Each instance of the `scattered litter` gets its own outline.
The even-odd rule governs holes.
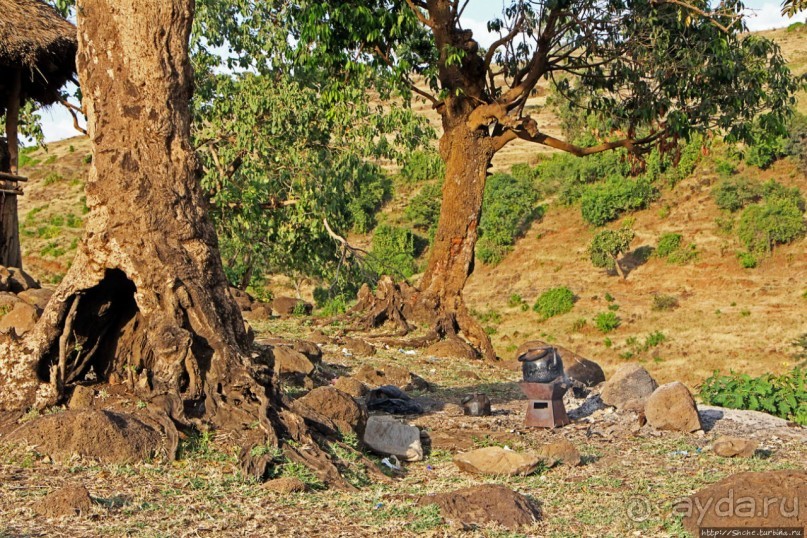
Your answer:
[[[343,355],[348,357],[352,357],[354,355],[346,348],[342,348],[341,352],[342,352]]]
[[[406,355],[413,356],[417,354],[418,353],[414,350],[409,350],[399,349],[398,352]]]
[[[681,450],[677,450],[679,451],[673,451],[668,454],[671,456],[676,456],[687,457],[690,455],[689,451]]]
[[[427,465],[426,469],[430,471],[433,471],[434,469],[432,465]]]
[[[383,503],[379,502],[374,505],[374,509],[377,510],[381,509],[383,507]]]
[[[394,454],[390,456],[382,459],[381,463],[387,467],[395,471],[401,471],[400,461],[398,459]]]

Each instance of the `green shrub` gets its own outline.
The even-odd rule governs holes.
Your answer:
[[[598,313],[594,319],[594,323],[597,329],[603,333],[608,333],[614,330],[620,326],[621,322],[620,318],[612,311]]]
[[[795,22],[787,26],[786,30],[788,33],[802,30],[805,25],[803,22],[799,21],[800,22]]]
[[[717,206],[721,209],[735,212],[747,206],[760,200],[762,196],[762,189],[758,182],[753,181],[746,178],[739,177],[734,179],[726,179],[719,183],[711,192]]]
[[[564,286],[550,289],[540,295],[533,307],[534,311],[539,313],[545,319],[564,314],[572,310],[574,306],[575,298],[574,294],[569,288]]]
[[[354,169],[355,180],[351,185],[352,191],[347,207],[353,231],[360,233],[368,233],[375,225],[375,215],[385,201],[390,199],[392,192],[392,182],[379,166],[368,164],[361,164]]]
[[[799,113],[795,113],[791,118],[788,130],[788,138],[785,147],[785,153],[790,156],[794,157],[797,161],[800,169],[802,173],[807,173],[807,115]]]
[[[751,132],[753,140],[747,146],[744,153],[745,160],[747,164],[763,169],[767,168],[776,160],[786,155],[786,150],[788,139],[785,133],[788,131],[782,126],[767,126],[763,123],[765,118],[761,117],[756,120]]]
[[[771,204],[780,204],[796,206],[801,212],[805,212],[805,199],[798,187],[787,187],[773,180],[771,180],[762,185],[762,196],[765,202]]]
[[[523,234],[534,219],[542,214],[543,209],[535,207],[538,196],[532,181],[525,179],[518,179],[508,174],[494,174],[487,179],[479,230],[480,237],[477,244],[476,255],[484,263],[493,264],[498,263],[511,248],[517,238]]]
[[[754,268],[758,265],[758,261],[755,255],[749,252],[740,252],[736,254],[742,268],[749,269]]]
[[[401,170],[401,176],[410,181],[415,182],[436,179],[442,180],[445,174],[445,164],[440,155],[434,151],[416,151],[411,154]]]
[[[592,186],[586,189],[581,198],[581,209],[584,220],[596,226],[601,226],[618,218],[622,213],[642,209],[657,197],[658,191],[647,179],[641,178],[637,180],[622,178],[613,178],[608,180],[603,184]]]
[[[534,170],[537,176],[540,189],[546,193],[558,192],[560,202],[567,205],[571,205],[580,199],[589,184],[609,178],[621,179],[630,174],[630,165],[625,158],[624,152],[618,151],[612,151],[593,155],[582,158],[566,153],[555,154],[551,157],[539,163]]]
[[[789,243],[805,233],[805,225],[802,211],[795,205],[782,201],[776,201],[752,205],[745,209],[741,216],[738,227],[738,235],[741,241],[751,253],[757,255],[770,252],[775,245]]]
[[[716,370],[701,386],[700,393],[705,403],[736,409],[745,409],[766,412],[802,425],[807,425],[807,368],[797,367],[791,371],[779,376],[768,374],[757,377],[732,372],[728,375],[720,375]]]
[[[368,261],[374,272],[380,275],[387,274],[397,277],[403,276],[407,278],[413,275],[417,269],[415,262],[415,240],[414,235],[409,229],[382,224],[377,227],[373,235],[371,252]]]
[[[442,200],[442,181],[431,183],[424,185],[418,194],[412,198],[404,213],[406,217],[412,224],[416,228],[427,232],[430,239],[433,239],[439,218]]]
[[[47,186],[64,180],[63,176],[56,172],[50,172],[44,179],[43,183]]]
[[[666,259],[667,263],[682,265],[687,263],[697,258],[698,254],[695,243],[683,244],[681,234],[673,233],[665,233],[660,236],[657,248],[655,252],[657,257]]]
[[[526,163],[519,163],[511,166],[510,175],[517,179],[519,181],[528,182],[534,185],[538,179],[539,175],[538,170]]]
[[[737,173],[737,161],[731,158],[723,159],[715,159],[715,170],[718,175],[724,178],[728,178],[733,175]]]
[[[596,267],[612,270],[618,269],[618,257],[627,252],[635,236],[634,230],[628,228],[623,228],[616,230],[603,230],[597,233],[593,238],[588,250],[592,264]]]

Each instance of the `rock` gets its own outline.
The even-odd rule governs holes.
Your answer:
[[[306,356],[312,363],[317,364],[321,363],[322,355],[322,350],[314,343],[299,339],[294,339],[271,337],[259,339],[257,343],[270,346],[277,347],[282,346],[293,350]]]
[[[537,455],[547,463],[549,467],[559,464],[563,464],[571,466],[578,466],[581,462],[581,457],[577,448],[569,440],[564,439],[544,445],[537,450]]]
[[[453,492],[423,496],[417,501],[419,506],[435,504],[439,507],[441,516],[449,523],[470,531],[477,526],[498,525],[514,530],[534,524],[542,518],[540,509],[531,499],[500,485],[487,484],[460,489]]]
[[[68,408],[72,410],[85,409],[91,408],[92,406],[95,395],[95,390],[90,387],[82,385],[78,385],[73,389],[73,393],[69,401]]]
[[[41,288],[37,289],[29,289],[18,294],[18,297],[27,303],[35,307],[40,311],[44,310],[45,307],[53,294],[53,290],[45,288]]]
[[[131,415],[104,410],[69,410],[59,413],[45,415],[25,423],[6,437],[6,441],[21,442],[37,446],[37,450],[56,460],[66,461],[74,455],[107,463],[136,463],[155,456],[159,452],[162,442],[160,432]]]
[[[534,472],[542,460],[534,454],[520,453],[495,446],[490,446],[455,455],[453,460],[456,466],[463,471],[475,474],[509,476],[525,476]]]
[[[353,354],[360,357],[368,356],[372,356],[376,354],[376,350],[372,345],[361,339],[345,337],[341,341],[341,345]]]
[[[248,293],[244,291],[234,287],[229,287],[231,295],[241,311],[251,311],[254,300]]]
[[[424,353],[439,358],[456,358],[468,360],[474,360],[479,358],[478,352],[466,342],[457,338],[450,338],[436,342],[428,347]]]
[[[9,333],[13,331],[18,337],[21,337],[33,329],[38,319],[38,314],[36,308],[24,302],[19,302],[14,304],[13,309],[0,319],[0,333]]]
[[[272,348],[272,352],[274,359],[274,371],[279,375],[309,375],[315,370],[315,366],[305,355],[286,346],[277,346]]]
[[[17,295],[9,292],[0,292],[0,316],[4,315],[12,309],[15,304],[19,302],[23,302]]]
[[[601,400],[607,405],[621,408],[624,403],[630,400],[641,400],[650,396],[658,386],[656,382],[644,368],[636,363],[630,363],[619,367],[613,376],[604,385],[601,392]]]
[[[444,413],[450,416],[460,416],[464,415],[464,409],[462,406],[452,403],[444,403],[441,410]]]
[[[0,266],[0,292],[8,292],[10,289],[10,283],[9,283],[11,275],[10,271],[4,266]]]
[[[760,444],[756,441],[742,438],[727,436],[720,436],[713,444],[713,451],[716,455],[729,458],[734,457],[743,457],[748,458],[753,456]]]
[[[8,279],[8,290],[18,294],[29,289],[33,289],[40,288],[40,284],[36,280],[21,269],[12,267],[8,269],[10,275]]]
[[[362,397],[367,393],[368,389],[366,385],[360,381],[352,377],[339,377],[334,382],[333,387],[355,398]]]
[[[331,343],[331,338],[326,335],[325,333],[320,330],[315,330],[308,336],[307,340],[315,344],[320,344],[325,345]]]
[[[464,415],[471,416],[487,416],[491,415],[491,400],[484,394],[474,394],[463,398],[462,402]]]
[[[298,493],[306,491],[306,484],[298,478],[294,477],[281,477],[265,482],[263,485],[264,489],[274,492],[282,494]]]
[[[364,364],[354,373],[353,377],[371,387],[378,387],[388,385],[395,386],[403,390],[428,390],[429,386],[428,382],[422,378],[402,368],[393,365],[385,367],[385,370],[378,370],[369,365]]]
[[[48,494],[37,503],[34,507],[34,511],[41,516],[51,518],[85,515],[91,510],[92,504],[92,500],[87,489],[81,484],[69,484]]]
[[[393,414],[409,415],[416,414],[422,414],[424,411],[421,405],[411,399],[411,397],[397,387],[390,385],[386,385],[372,390],[367,394],[366,401],[368,410],[373,411],[378,411]]]
[[[731,528],[746,528],[807,527],[807,472],[800,470],[782,470],[762,472],[746,472],[735,474],[707,487],[678,503],[673,509],[673,515],[683,516],[683,526],[694,536],[698,536],[700,528],[714,527]]]
[[[301,299],[285,296],[281,296],[274,299],[271,304],[273,314],[284,317],[296,314],[310,315],[313,310],[313,305]]]
[[[523,354],[533,349],[549,346],[554,347],[558,352],[563,362],[565,371],[568,377],[573,380],[586,387],[593,387],[605,381],[605,376],[601,367],[595,362],[579,355],[568,349],[539,340],[533,340],[522,343],[517,349],[515,355],[516,359]],[[513,369],[520,368],[520,364],[518,362]]]
[[[242,315],[245,320],[252,321],[263,321],[267,320],[271,318],[271,308],[267,308],[267,307],[260,303],[254,303],[249,310],[242,311]]]
[[[644,411],[645,416],[650,425],[661,430],[669,430],[685,432],[693,432],[702,428],[696,404],[691,394],[686,386],[679,382],[673,382],[658,387],[647,400]]]
[[[802,442],[807,442],[807,428],[794,428],[787,420],[765,413],[758,411],[731,409],[715,406],[699,405],[698,409],[704,431],[717,435],[727,435],[755,439],[777,437],[781,439],[792,439]]]
[[[375,452],[385,455],[394,455],[405,461],[418,461],[423,459],[423,451],[418,428],[400,422],[390,417],[376,416],[370,416],[367,422],[363,438],[364,443]]]
[[[351,396],[333,387],[319,387],[313,389],[309,393],[295,401],[295,405],[301,405],[333,422],[337,430],[343,433],[357,433],[360,438],[364,431],[367,419],[367,413]]]

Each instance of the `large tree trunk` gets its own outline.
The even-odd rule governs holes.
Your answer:
[[[469,315],[462,296],[462,290],[474,267],[474,251],[477,239],[486,179],[491,160],[495,152],[489,137],[484,137],[480,131],[472,131],[466,127],[464,117],[458,121],[444,120],[446,130],[440,142],[440,150],[446,164],[446,173],[442,196],[441,212],[427,268],[421,283],[418,310],[423,309],[436,313],[443,323],[452,323],[489,359],[495,359],[495,354],[488,336],[477,322]]]
[[[81,0],[78,5],[79,41],[78,67],[93,149],[93,163],[86,188],[88,208],[85,233],[76,258],[28,339],[0,345],[0,410],[40,408],[64,399],[72,386],[80,382],[122,382],[134,396],[166,412],[179,423],[200,422],[241,432],[257,420],[264,434],[258,441],[281,447],[288,458],[312,466],[323,481],[345,485],[334,466],[311,437],[302,417],[290,412],[271,388],[271,374],[250,362],[248,337],[239,311],[229,292],[219,255],[216,235],[198,182],[196,158],[190,144],[190,115],[191,75],[187,46],[193,13],[193,0]],[[247,445],[242,454],[249,470],[260,476],[268,460],[255,461]]]
[[[0,177],[0,265],[7,267],[15,267],[22,268],[22,261],[19,237],[17,193],[22,191],[18,188],[18,184],[13,175],[9,177]],[[12,173],[9,147],[5,138],[0,138],[0,172]]]

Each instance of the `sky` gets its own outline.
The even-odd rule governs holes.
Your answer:
[[[796,21],[804,21],[805,15],[799,15],[791,19],[781,15],[780,2],[767,0],[746,0],[747,12],[747,18],[746,22],[750,30],[755,31],[784,27]],[[467,7],[463,17],[464,26],[473,31],[474,36],[481,45],[488,46],[497,36],[488,34],[486,27],[487,22],[501,12],[501,0],[471,0]],[[46,142],[52,142],[80,134],[73,128],[73,119],[62,105],[55,105],[41,112],[43,129]]]

